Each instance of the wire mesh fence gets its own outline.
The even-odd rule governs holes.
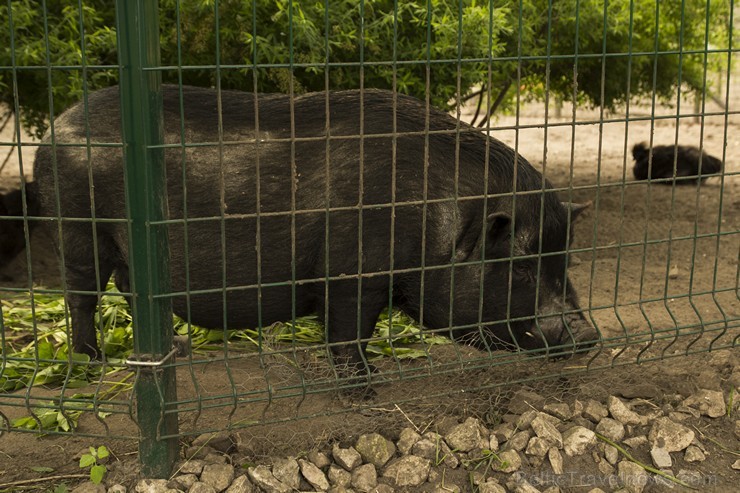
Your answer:
[[[158,38],[133,21],[140,2],[129,2],[131,18],[91,1],[72,5],[7,3],[2,9],[7,50],[0,65],[0,90],[9,115],[0,144],[7,154],[0,224],[2,310],[1,427],[6,430],[163,440],[186,434],[299,420],[425,402],[461,405],[472,391],[484,414],[503,385],[572,376],[596,370],[736,347],[740,328],[738,186],[733,129],[737,122],[733,2],[458,2],[199,2],[159,1]],[[152,314],[170,305],[176,315],[172,332]],[[153,254],[168,250],[169,262]]]

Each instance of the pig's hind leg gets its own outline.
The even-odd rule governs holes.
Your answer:
[[[350,385],[366,383],[376,368],[367,360],[365,351],[369,339],[372,335],[379,316],[388,303],[388,290],[387,283],[364,278],[361,293],[358,293],[357,280],[337,281],[330,283],[328,308],[324,314],[328,341],[330,345],[334,366],[340,377],[349,377]]]
[[[92,359],[99,359],[101,355],[95,328],[94,317],[98,301],[98,293],[105,291],[107,283],[116,267],[116,260],[119,256],[115,245],[108,235],[98,234],[96,246],[94,242],[90,224],[64,224],[63,266],[67,290],[65,297],[70,313],[72,325],[72,348],[74,352],[86,354]],[[97,247],[98,260],[96,269],[94,245]]]

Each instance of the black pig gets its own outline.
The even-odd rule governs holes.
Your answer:
[[[173,312],[199,326],[224,328],[252,327],[317,312],[325,322],[329,343],[358,342],[332,346],[335,359],[356,369],[370,369],[362,354],[380,313],[391,301],[429,329],[446,329],[457,338],[484,348],[584,347],[598,335],[580,312],[576,294],[568,279],[566,253],[573,220],[582,208],[561,203],[538,171],[506,145],[467,126],[413,98],[377,90],[314,93],[298,96],[260,95],[255,109],[255,94],[221,91],[221,145],[216,91],[190,87],[182,88],[184,115],[180,114],[179,90],[173,86],[163,86],[165,143],[175,145],[165,149],[169,218],[189,221],[169,226],[172,292],[190,292],[190,310],[184,295],[173,297]],[[54,120],[57,147],[43,146],[37,152],[34,171],[43,216],[57,216],[54,165],[57,169],[62,217],[91,217],[91,188],[96,219],[125,217],[122,149],[109,144],[121,141],[118,88],[109,88],[90,94],[86,106],[78,103]],[[94,232],[89,222],[64,221],[60,238],[55,223],[51,229],[64,260],[75,351],[100,356],[93,318],[97,297],[78,292],[102,290],[113,272],[122,289],[127,289],[129,248],[125,223],[96,222]],[[97,243],[100,284],[96,282],[93,242]],[[524,258],[510,262],[511,254]]]
[[[722,172],[722,161],[693,146],[669,145],[652,146],[652,163],[649,170],[650,156],[650,150],[645,143],[638,143],[633,147],[632,152],[635,163],[632,171],[636,180],[657,179],[672,179],[668,181],[661,181],[657,182],[665,185],[680,184],[696,184],[696,180],[686,179],[675,179],[682,177],[697,177],[701,169],[701,182],[711,175],[715,175]],[[674,176],[674,162],[676,167]]]
[[[25,248],[24,222],[20,219],[24,216],[22,191],[17,189],[4,193],[0,193],[0,216],[6,216],[5,220],[0,218],[0,269],[3,268]],[[26,216],[35,216],[39,213],[36,198],[35,186],[29,182],[26,186]],[[27,223],[31,229],[37,224],[34,220]]]

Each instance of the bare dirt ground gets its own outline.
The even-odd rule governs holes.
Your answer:
[[[496,120],[494,136],[514,147],[561,189],[562,199],[594,204],[577,224],[574,248],[580,263],[571,268],[571,278],[592,321],[602,334],[603,344],[590,353],[560,363],[496,353],[488,355],[457,345],[435,347],[426,362],[382,362],[381,373],[397,380],[376,385],[377,397],[365,405],[348,404],[334,392],[317,392],[332,380],[321,363],[304,350],[264,356],[241,355],[223,362],[223,352],[178,369],[178,394],[184,410],[180,417],[181,432],[194,434],[231,427],[238,428],[240,453],[253,462],[269,456],[294,456],[330,442],[380,430],[392,437],[410,423],[425,429],[445,417],[475,416],[491,424],[504,413],[511,392],[526,385],[554,402],[594,399],[604,402],[609,395],[646,399],[647,405],[657,407],[703,388],[729,392],[740,385],[740,374],[735,366],[740,325],[740,300],[738,296],[738,255],[740,243],[740,115],[676,118],[676,109],[641,104],[632,108],[628,125],[622,114],[579,109],[574,118],[568,107],[546,121],[542,105],[525,105],[518,117],[508,116]],[[105,421],[82,417],[79,432],[103,437],[33,435],[3,432],[0,438],[0,485],[47,475],[80,475],[74,456],[87,446],[105,444],[116,454],[111,474],[123,481],[132,476],[136,445],[131,437],[137,433],[129,402],[125,401]],[[652,139],[657,144],[703,145],[706,151],[727,161],[723,178],[711,178],[700,186],[676,187],[636,183],[631,179],[631,145]],[[701,491],[733,491],[740,474],[729,467],[737,458],[712,443],[711,439],[736,452],[740,446],[732,431],[735,416],[702,421],[701,430],[710,453],[704,462],[690,466],[717,480]],[[58,267],[46,238],[36,234],[32,247],[34,280],[38,285],[59,286]],[[25,258],[20,258],[3,273],[14,279],[2,285],[27,285]],[[14,156],[0,174],[0,189],[16,186],[20,165]],[[34,398],[58,395],[58,390],[33,389],[16,396]],[[1,405],[3,414],[10,419],[27,413],[26,408]],[[586,459],[571,466],[579,472],[600,474]],[[23,152],[23,169],[30,169],[34,148],[28,147]],[[593,485],[569,484],[562,491],[587,492]],[[740,110],[739,100],[732,95],[728,111]],[[32,466],[53,467],[54,473],[33,472]],[[682,102],[682,116],[695,110],[690,102]],[[43,491],[61,479],[33,485]],[[705,112],[721,112],[717,105],[708,103]],[[204,407],[185,401],[204,398]],[[297,367],[286,362],[294,358],[302,363]],[[318,393],[303,394],[304,385]],[[653,484],[647,491],[664,491]],[[1,140],[10,141],[7,130]]]

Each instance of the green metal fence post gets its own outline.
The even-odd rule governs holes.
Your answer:
[[[166,209],[165,176],[163,152],[158,146],[163,142],[163,122],[160,71],[149,69],[158,67],[160,62],[159,45],[158,2],[154,0],[116,0],[120,78],[120,89],[127,203],[130,220],[130,255],[129,262],[131,287],[134,298],[134,337],[136,358],[154,362],[166,360],[172,348],[172,325],[171,302],[168,298],[155,296],[169,291],[168,245],[166,227],[150,225],[164,218]],[[172,404],[176,399],[175,368],[165,365],[140,366],[136,387],[137,417],[140,430],[139,456],[143,475],[150,477],[167,477],[177,457],[177,438],[159,439],[162,435],[172,437],[177,434],[177,414],[172,411]]]

